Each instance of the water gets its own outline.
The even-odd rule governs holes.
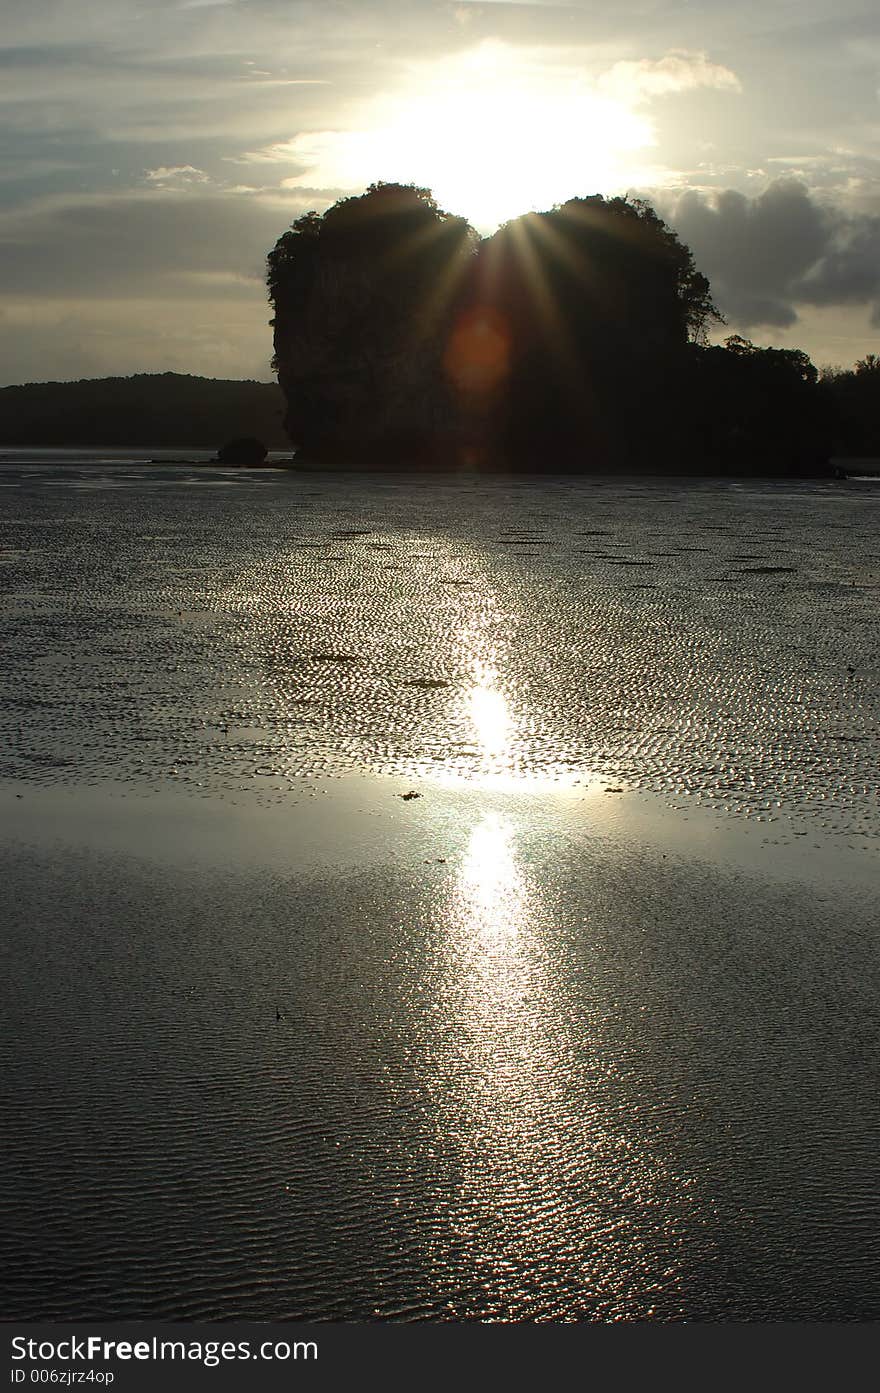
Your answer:
[[[149,466],[129,454],[125,463],[0,465],[0,578],[6,622],[0,676],[5,1012],[2,1064],[12,1102],[11,1153],[0,1188],[14,1279],[2,1309],[17,1316],[843,1319],[877,1318],[878,934],[879,497],[873,485],[427,480]]]
[[[261,778],[271,792],[302,776],[352,768],[417,777],[436,771],[468,779],[490,766],[519,780],[598,777],[756,817],[783,813],[853,837],[875,837],[880,568],[877,495],[870,487],[550,483],[544,487],[437,483],[412,493],[402,482],[201,469],[7,469],[1,471],[7,514],[0,571],[8,623],[0,723],[4,777],[143,780],[233,791]]]

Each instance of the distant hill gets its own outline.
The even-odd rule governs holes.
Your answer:
[[[216,449],[232,437],[256,436],[272,450],[291,448],[281,422],[286,402],[275,383],[209,379],[170,372],[68,382],[31,383],[0,388],[0,445],[72,447],[105,446]]]

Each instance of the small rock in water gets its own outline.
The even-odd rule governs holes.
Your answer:
[[[412,790],[397,796],[401,797],[405,801],[407,801],[420,798],[422,795],[416,791]]]

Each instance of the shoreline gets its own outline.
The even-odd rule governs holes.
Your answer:
[[[0,452],[0,466],[22,468],[47,465],[184,467],[244,471],[272,471],[333,476],[351,473],[363,477],[389,475],[405,478],[412,482],[462,479],[489,482],[493,480],[564,478],[590,480],[625,479],[708,482],[744,480],[774,482],[865,482],[880,477],[880,458],[831,456],[826,467],[799,471],[776,471],[761,469],[722,470],[664,470],[634,467],[631,463],[620,469],[583,470],[559,460],[550,474],[501,463],[485,467],[464,464],[447,468],[438,463],[365,463],[354,458],[324,460],[296,452],[256,464],[237,464],[183,454],[166,457],[145,454],[156,446],[82,446],[80,447],[26,446],[17,454],[14,446]],[[89,459],[90,455],[116,452],[124,455],[126,450],[133,452],[133,458]],[[204,454],[216,447],[205,447]]]
[[[608,777],[556,785],[548,780],[529,787],[500,779],[474,782],[349,772],[328,776],[306,776],[280,784],[256,777],[252,788],[207,792],[185,786],[137,787],[127,781],[71,786],[0,780],[0,813],[9,831],[0,840],[24,846],[69,845],[187,865],[194,858],[205,865],[231,862],[299,871],[380,866],[408,849],[416,862],[437,846],[461,848],[463,830],[488,818],[502,821],[510,831],[550,850],[560,841],[636,847],[722,871],[734,870],[775,881],[867,889],[880,885],[880,843],[798,825],[802,820],[783,814],[750,819],[694,804],[674,807],[663,794],[610,787]]]

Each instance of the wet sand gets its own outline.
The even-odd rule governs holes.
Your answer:
[[[354,780],[338,794],[331,787],[282,814],[187,809],[183,800],[28,792],[3,855],[3,974],[9,998],[3,1064],[15,1118],[3,1188],[16,1277],[3,1306],[8,1315],[72,1318],[154,1315],[215,1318],[876,1319],[880,1252],[876,1223],[878,964],[875,899],[869,881],[831,882],[818,868],[782,866],[760,839],[744,837],[732,858],[688,852],[663,818],[653,843],[644,834],[658,807],[605,814],[606,804],[437,795],[404,801],[393,784]]]
[[[39,1317],[877,1320],[880,1258],[874,1161],[880,1136],[876,625],[871,501],[810,491],[709,494],[561,492],[428,492],[402,535],[400,486],[329,484],[312,504],[289,479],[206,483],[206,515],[181,500],[193,484],[83,471],[80,480],[14,478],[8,523],[28,544],[5,550],[10,642],[0,667],[6,752],[0,796],[0,965],[5,1009],[0,1058],[12,1122],[2,1182],[4,1315]],[[740,579],[713,591],[703,573],[712,528],[754,533],[756,514],[785,534],[785,544],[725,543]],[[672,495],[680,524],[655,544],[653,599],[628,581]],[[475,512],[492,537],[461,532]]]

